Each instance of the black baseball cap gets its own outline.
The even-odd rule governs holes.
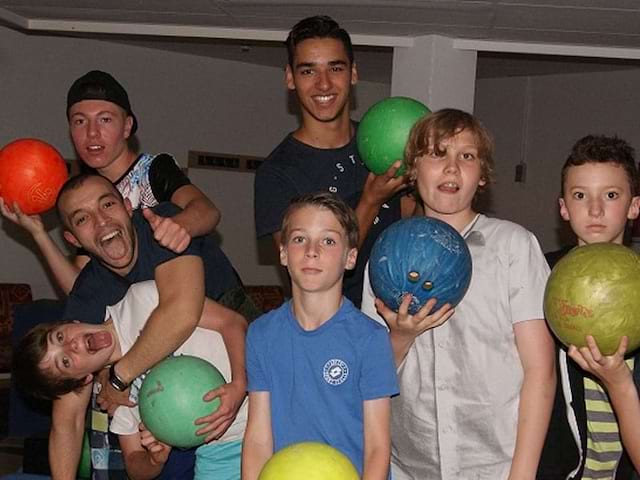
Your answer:
[[[125,110],[127,114],[133,118],[133,123],[131,131],[131,136],[135,133],[138,125],[137,120],[131,108],[127,92],[119,82],[110,74],[99,70],[93,70],[80,77],[73,83],[68,92],[67,99],[67,119],[69,116],[69,111],[72,106],[77,103],[84,100],[104,100],[116,104]]]

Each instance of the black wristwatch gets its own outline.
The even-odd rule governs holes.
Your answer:
[[[118,391],[123,392],[127,389],[129,385],[120,378],[115,371],[115,367],[116,363],[115,362],[110,366],[109,373],[109,383]]]

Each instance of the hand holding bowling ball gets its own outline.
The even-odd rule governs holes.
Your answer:
[[[471,281],[472,267],[471,256],[465,241],[455,229],[446,223],[433,218],[423,217],[413,217],[396,222],[383,231],[374,244],[369,261],[369,275],[374,294],[388,307],[397,313],[407,293],[411,297],[407,309],[410,314],[414,315],[431,299],[437,300],[432,310],[437,311],[446,304],[454,306],[461,301]]]
[[[584,370],[590,373],[599,379],[610,393],[612,388],[625,388],[626,385],[634,389],[632,373],[625,361],[625,356],[628,344],[628,337],[623,336],[617,349],[613,354],[605,356],[600,351],[595,340],[589,334],[586,338],[586,347],[577,348],[574,344],[568,349],[568,355]]]
[[[36,214],[28,215],[23,212],[18,204],[14,202],[14,204],[10,206],[5,203],[2,197],[0,197],[0,212],[4,217],[21,226],[29,232],[33,237],[46,232],[45,226],[40,215]]]
[[[142,422],[157,440],[175,447],[188,448],[198,446],[205,442],[205,435],[195,433],[202,427],[194,424],[195,420],[210,414],[220,406],[220,398],[207,402],[202,399],[210,391],[224,384],[225,380],[221,373],[210,363],[200,358],[187,355],[182,355],[165,359],[152,368],[145,378],[139,393],[139,406]]]
[[[54,206],[59,190],[68,178],[68,172],[66,164],[61,156],[54,147],[40,140],[34,139],[20,139],[7,144],[0,152],[0,196],[11,211],[15,201],[24,214],[29,215],[41,213],[50,209]]]
[[[552,271],[546,286],[544,302],[545,315],[550,328],[562,343],[579,347],[586,346],[586,335],[592,335],[603,355],[611,355],[617,350],[621,337],[628,336],[628,351],[631,352],[640,347],[640,255],[628,248],[621,245],[609,243],[598,243],[575,248],[559,261]]]

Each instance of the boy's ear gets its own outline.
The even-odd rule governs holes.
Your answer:
[[[93,374],[87,374],[83,381],[83,386],[85,386],[89,384],[93,381]]]
[[[285,68],[285,83],[287,88],[292,91],[296,89],[295,85],[294,80],[293,72],[291,67],[288,63]]]
[[[82,248],[78,240],[77,239],[69,230],[65,229],[63,233],[63,236],[67,242],[74,246],[78,248]]]
[[[570,216],[567,208],[563,198],[559,198],[558,200],[560,209],[560,214],[563,220],[568,221],[570,220]]]
[[[124,137],[125,139],[129,139],[133,125],[133,117],[127,115],[125,120]]]
[[[347,254],[347,257],[345,267],[346,270],[351,270],[355,268],[357,257],[358,252],[357,248],[351,248]]]
[[[283,245],[279,245],[279,250],[280,262],[282,266],[287,267],[288,265],[288,261],[287,254],[286,250]]]
[[[130,200],[128,197],[124,199],[125,208],[130,218],[133,214],[133,208]]]
[[[352,63],[351,70],[351,85],[356,85],[359,79],[357,68],[355,61]]]
[[[632,220],[637,219],[640,213],[640,196],[634,196],[632,199],[631,203],[628,210],[627,218]]]

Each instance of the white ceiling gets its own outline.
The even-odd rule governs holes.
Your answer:
[[[255,63],[283,65],[282,47],[273,43],[284,39],[288,30],[300,19],[313,14],[329,14],[351,33],[355,44],[378,47],[358,49],[359,66],[373,62],[372,70],[380,71],[379,64],[390,65],[392,46],[410,46],[414,36],[438,34],[458,39],[458,48],[495,52],[512,52],[508,55],[492,53],[483,56],[484,72],[480,61],[478,74],[488,76],[505,67],[502,62],[506,57],[511,65],[505,73],[516,74],[520,71],[512,62],[522,58],[512,53],[555,54],[597,58],[585,62],[573,61],[567,68],[597,68],[610,65],[606,58],[627,59],[612,62],[622,68],[635,67],[640,56],[640,0],[485,0],[327,0],[323,2],[315,0],[47,0],[0,0],[0,23],[20,30],[103,37],[118,41],[134,42],[156,48],[170,49]],[[554,71],[559,63],[567,63],[552,57],[529,57],[527,61],[539,62],[544,71]],[[371,62],[361,62],[363,54]],[[371,78],[361,71],[362,78]]]

